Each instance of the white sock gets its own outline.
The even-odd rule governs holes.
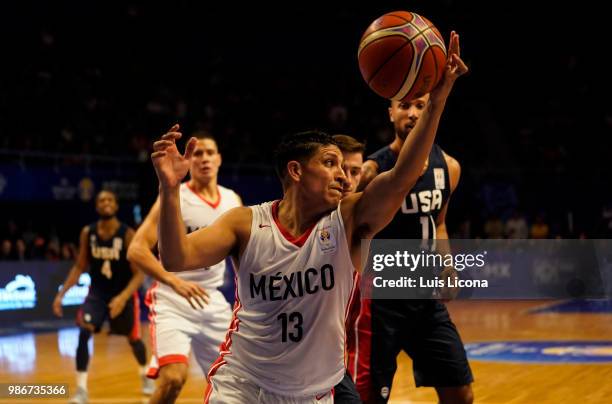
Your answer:
[[[79,372],[81,371],[77,372],[77,386],[87,390],[87,382],[88,372]]]
[[[146,365],[144,366],[140,366],[139,369],[139,375],[142,376],[146,375],[148,368]]]

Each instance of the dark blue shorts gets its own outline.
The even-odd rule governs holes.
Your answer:
[[[94,295],[88,295],[77,314],[77,324],[88,324],[93,326],[96,333],[100,331],[104,322],[108,319],[110,326],[110,334],[124,335],[134,339],[140,338],[139,307],[137,294],[129,298],[123,311],[118,316],[113,319],[110,318],[108,305],[111,299],[109,298],[104,298]]]
[[[373,395],[382,398],[381,402],[386,402],[396,369],[397,356],[402,349],[413,359],[413,369],[416,386],[441,387],[457,387],[472,384],[473,378],[464,347],[458,332],[449,315],[445,305],[435,300],[381,300],[372,300],[372,330],[370,368]]]
[[[361,404],[362,402],[358,392],[353,381],[348,372],[345,372],[345,375],[341,382],[337,384],[334,388],[334,404]]]

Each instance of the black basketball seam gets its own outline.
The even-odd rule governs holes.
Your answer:
[[[405,40],[405,43],[394,51],[378,68],[367,81],[367,82],[369,86],[371,82],[384,66],[400,51],[407,45],[410,44],[410,40]],[[373,41],[368,44],[365,49],[373,43],[381,39],[388,38],[386,37],[382,37]]]

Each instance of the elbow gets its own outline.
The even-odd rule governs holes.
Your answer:
[[[130,262],[134,263],[138,263],[139,261],[139,257],[141,256],[141,252],[139,246],[138,246],[133,243],[132,242],[127,251],[127,260]]]
[[[176,260],[166,256],[169,254],[165,254],[160,250],[159,254],[160,256],[160,260],[165,270],[169,272],[177,272],[181,271],[182,267],[181,263]]]

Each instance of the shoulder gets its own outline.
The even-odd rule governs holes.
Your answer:
[[[89,224],[85,226],[81,229],[80,235],[81,239],[83,237],[87,237],[89,234],[91,230],[92,226],[92,224]]]
[[[242,201],[238,193],[231,189],[220,185],[218,185],[219,193],[221,194],[222,198],[229,198],[235,202],[236,202],[238,206],[242,206]]]
[[[357,206],[361,199],[363,192],[356,192],[342,199],[340,206],[340,210],[341,218],[344,224],[345,229],[348,234],[360,234],[367,235],[367,229],[362,228],[360,229],[354,228],[354,224],[356,221],[356,214]]]
[[[124,224],[125,228],[125,233],[126,237],[131,237],[135,234],[135,230],[131,227],[127,225]]]
[[[241,228],[245,226],[250,227],[252,221],[253,213],[251,207],[240,206],[231,209],[222,215],[220,220],[222,220],[229,225],[235,228]]]
[[[452,192],[457,186],[460,178],[461,172],[461,167],[458,161],[453,157],[448,154],[442,150],[442,153],[445,161],[449,172],[449,180],[451,187]]]
[[[381,156],[385,156],[390,153],[390,148],[388,145],[383,147],[372,153],[365,158],[368,160],[376,160],[380,158]]]

